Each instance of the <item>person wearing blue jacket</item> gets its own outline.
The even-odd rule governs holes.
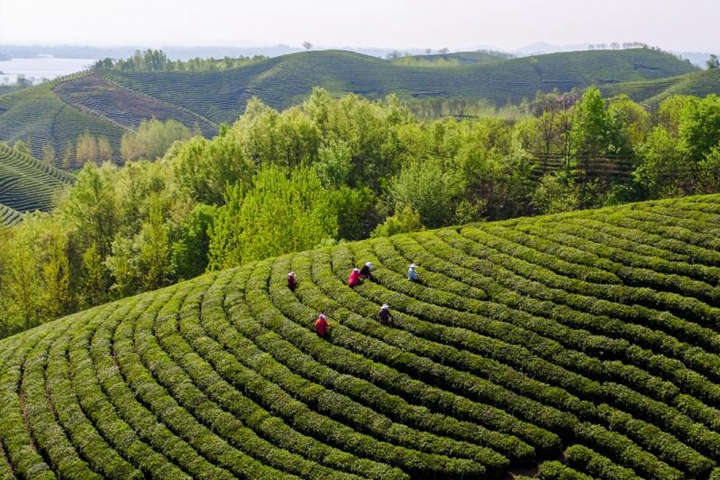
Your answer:
[[[413,282],[418,283],[420,282],[420,278],[416,270],[417,265],[413,263],[409,266],[408,275],[408,280],[409,280]]]

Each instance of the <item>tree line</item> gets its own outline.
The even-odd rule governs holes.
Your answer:
[[[167,57],[166,53],[161,50],[148,49],[143,51],[137,49],[131,58],[119,59],[105,58],[96,62],[92,68],[96,70],[117,70],[125,72],[147,72],[170,71],[213,71],[231,69],[265,60],[269,57],[262,56],[244,57],[226,57],[219,59],[198,57],[186,60],[173,60]]]
[[[125,144],[126,165],[88,161],[77,174],[76,184],[61,194],[52,212],[29,214],[21,224],[0,232],[0,303],[3,335],[14,332],[80,309],[256,259],[345,241],[457,224],[571,210],[639,200],[720,191],[720,97],[670,97],[652,112],[624,96],[605,99],[594,86],[583,93],[542,93],[528,107],[533,115],[509,119],[495,117],[418,119],[406,103],[393,96],[375,102],[353,94],[337,98],[318,88],[300,105],[278,112],[254,98],[234,124],[222,126],[218,135],[210,140],[170,122],[148,121]],[[590,175],[598,162],[623,162],[631,166],[626,176]],[[547,158],[559,159],[559,167],[543,165]]]

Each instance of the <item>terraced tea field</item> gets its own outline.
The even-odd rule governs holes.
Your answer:
[[[0,143],[0,204],[20,212],[39,210],[47,210],[51,208],[54,194],[60,189],[74,181],[72,175],[44,163],[28,155],[18,152],[5,144]]]
[[[19,212],[11,208],[4,205],[0,204],[0,226],[4,225],[9,226],[15,225],[17,223],[22,219],[22,214]]]
[[[143,478],[396,480],[501,478],[509,473],[540,471],[542,479],[668,480],[720,478],[720,237],[720,195],[715,195],[440,230],[347,244],[255,262],[73,315],[0,341],[0,478]],[[350,289],[345,283],[349,269],[365,261],[375,262],[375,280]],[[333,325],[329,339],[320,339],[311,328],[320,311],[326,311]],[[390,326],[376,320],[382,303],[390,304],[394,317]],[[409,282],[405,276],[408,263],[418,262],[421,284]],[[285,274],[295,270],[300,284],[294,292],[286,289]]]

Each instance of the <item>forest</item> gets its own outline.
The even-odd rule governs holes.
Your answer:
[[[5,336],[85,308],[258,259],[348,241],[461,224],[583,209],[633,201],[720,191],[720,97],[673,96],[652,110],[624,96],[606,98],[593,86],[583,92],[539,94],[529,107],[531,115],[503,118],[494,117],[430,118],[393,95],[377,101],[352,94],[338,97],[318,88],[301,104],[280,112],[253,98],[236,123],[221,126],[219,134],[209,140],[169,122],[149,121],[141,133],[123,138],[124,165],[88,161],[77,171],[75,184],[58,195],[52,212],[27,214],[19,225],[0,231],[0,306],[4,311],[0,333]]]

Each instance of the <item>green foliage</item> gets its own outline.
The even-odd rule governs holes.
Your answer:
[[[680,123],[679,130],[683,150],[688,154],[689,159],[696,162],[700,160],[716,146],[720,137],[720,97],[712,94],[703,99],[694,99],[688,102],[687,106],[683,111]]]
[[[203,274],[208,264],[208,255],[210,238],[209,234],[217,213],[215,206],[198,203],[179,227],[178,240],[172,245],[172,271],[176,273],[179,279],[188,279]]]
[[[137,50],[131,58],[114,60],[110,58],[99,60],[94,65],[94,70],[116,70],[130,72],[151,72],[174,71],[212,71],[236,68],[259,62],[268,59],[262,56],[233,58],[225,57],[221,59],[209,58],[195,58],[184,61],[180,60],[171,61],[162,50],[148,49],[144,51]]]
[[[243,196],[239,188],[229,188],[225,205],[219,208],[215,221],[211,228],[209,251],[209,268],[220,269],[256,259],[309,248],[337,235],[338,229],[337,213],[333,214],[333,207],[329,192],[309,168],[295,169],[290,173],[279,167],[271,166],[261,169],[254,178],[251,189]]]
[[[173,120],[169,120],[162,122],[155,119],[142,121],[135,131],[124,134],[121,140],[121,152],[124,162],[135,161],[142,159],[154,160],[163,156],[174,142],[186,140],[191,137],[191,132],[189,128],[179,122]]]
[[[438,159],[416,160],[402,168],[399,174],[390,181],[389,192],[398,209],[402,210],[406,206],[417,212],[423,225],[430,227],[437,227],[447,223],[452,217],[456,204],[464,190],[465,181],[460,172],[446,169],[442,161]]]
[[[406,205],[393,215],[387,218],[384,223],[377,226],[371,233],[372,238],[386,237],[401,233],[405,233],[415,231],[422,230],[423,226],[420,219],[420,215],[409,205]]]
[[[580,194],[572,178],[562,174],[546,174],[541,178],[540,183],[532,195],[532,205],[539,211],[546,214],[566,212],[576,209],[580,204]]]
[[[690,192],[693,187],[694,172],[692,162],[687,161],[680,148],[678,141],[665,128],[658,126],[653,129],[639,151],[641,162],[634,174],[636,181],[647,189],[651,197],[656,197],[672,196]]]

